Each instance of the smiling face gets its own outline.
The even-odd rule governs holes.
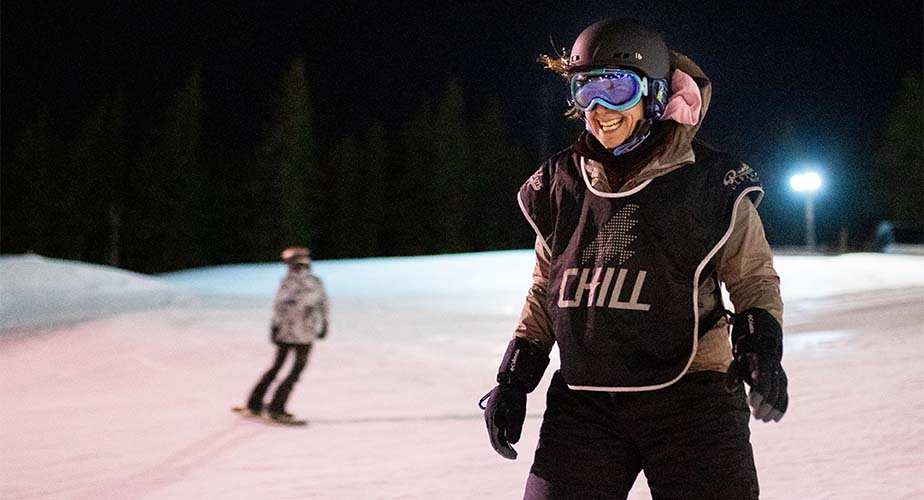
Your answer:
[[[595,105],[584,113],[586,127],[602,145],[608,149],[613,149],[623,143],[633,132],[637,124],[643,118],[643,101],[639,101],[635,106],[623,111],[614,111],[600,105]]]

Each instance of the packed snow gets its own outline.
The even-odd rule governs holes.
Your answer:
[[[315,262],[314,269],[327,288],[332,300],[331,333],[316,347],[287,408],[310,421],[308,427],[280,427],[244,419],[228,410],[241,403],[274,356],[268,332],[271,299],[286,269],[280,264],[233,265],[149,277],[105,267],[32,256],[0,256],[0,499],[449,499],[520,498],[537,439],[548,379],[558,363],[556,351],[542,384],[529,398],[529,412],[516,461],[503,460],[490,448],[477,400],[492,387],[498,363],[514,327],[529,283],[533,264],[530,250],[444,256]],[[786,304],[784,365],[790,377],[790,411],[779,424],[752,423],[751,428],[763,499],[924,499],[924,255],[848,254],[834,257],[781,255],[776,260]],[[629,498],[650,498],[642,475]]]

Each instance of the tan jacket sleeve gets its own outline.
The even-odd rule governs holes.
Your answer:
[[[748,199],[739,204],[736,216],[734,229],[729,239],[719,252],[716,259],[718,276],[725,285],[735,310],[739,312],[751,308],[760,308],[766,310],[782,325],[783,307],[780,291],[780,279],[773,266],[772,252],[766,239],[762,223],[756,208]]]
[[[734,229],[728,240],[714,259],[719,279],[725,283],[735,310],[740,311],[754,307],[765,309],[781,323],[783,306],[779,290],[779,277],[772,265],[772,253],[766,240],[762,224],[756,209],[750,200],[742,201],[736,213]],[[699,340],[696,354],[689,368],[690,372],[709,370],[713,371],[726,372],[731,361],[732,353],[727,320],[723,317]],[[708,300],[713,295],[711,281],[706,281],[700,300]],[[715,306],[709,303],[708,310]]]
[[[514,335],[532,342],[538,343],[550,351],[555,343],[555,339],[548,312],[546,302],[550,264],[550,256],[545,249],[541,239],[537,237],[535,244],[536,262],[533,273],[533,283],[528,292]]]

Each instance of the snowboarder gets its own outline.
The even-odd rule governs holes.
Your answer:
[[[549,352],[557,342],[562,366],[551,377],[539,440],[525,490],[526,499],[597,498],[625,499],[639,472],[644,471],[654,499],[758,499],[759,489],[749,437],[749,403],[755,419],[778,422],[788,408],[787,379],[782,366],[782,302],[772,256],[756,208],[763,194],[757,174],[748,166],[694,138],[711,99],[711,83],[702,70],[687,57],[670,50],[660,34],[633,19],[606,19],[585,28],[565,55],[539,58],[568,81],[571,96],[569,115],[583,120],[585,129],[571,146],[548,159],[517,193],[522,211],[537,234],[534,279],[514,335],[500,364],[496,387],[482,399],[491,446],[505,458],[514,459],[526,412],[527,395],[537,387],[549,362]],[[726,311],[719,285],[725,283],[736,313]]]
[[[302,247],[289,247],[282,252],[281,258],[288,266],[287,274],[280,284],[274,300],[271,327],[271,340],[277,347],[277,353],[272,367],[264,374],[251,393],[245,410],[254,416],[262,416],[264,409],[263,398],[282,367],[290,350],[295,353],[294,363],[288,376],[280,382],[270,403],[266,408],[266,414],[271,420],[282,423],[303,423],[285,410],[287,399],[306,364],[314,341],[325,337],[328,330],[328,300],[321,281],[311,273],[310,266],[311,262],[309,250]]]

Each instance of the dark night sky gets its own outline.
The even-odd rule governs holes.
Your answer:
[[[780,184],[796,157],[819,160],[848,191],[851,177],[867,164],[888,108],[894,104],[899,80],[910,72],[922,73],[924,19],[921,1],[837,2],[669,2],[637,0],[633,2],[433,2],[429,5],[398,2],[120,2],[95,8],[83,2],[5,2],[2,11],[2,135],[4,160],[20,129],[42,102],[50,108],[53,130],[67,141],[98,101],[123,86],[137,120],[154,122],[167,99],[179,88],[195,62],[202,64],[206,96],[205,138],[211,146],[234,151],[252,147],[285,67],[296,56],[306,57],[314,97],[316,130],[324,141],[363,131],[374,118],[395,126],[419,105],[423,95],[438,96],[449,77],[457,77],[473,107],[489,96],[499,96],[513,135],[538,158],[542,87],[550,87],[554,112],[563,111],[566,88],[534,62],[537,54],[551,52],[550,37],[558,47],[569,46],[583,27],[604,16],[623,14],[635,16],[663,32],[669,45],[696,60],[714,81],[713,103],[702,132],[706,139],[731,151],[758,168],[768,187]],[[796,136],[799,152],[779,152],[779,132],[788,128]]]

